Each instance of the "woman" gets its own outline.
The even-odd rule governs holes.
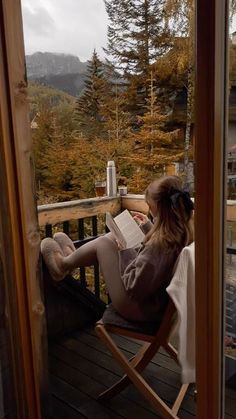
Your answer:
[[[192,219],[193,205],[188,193],[183,190],[180,178],[176,176],[168,176],[152,182],[146,189],[145,198],[154,221],[153,225],[142,213],[135,213],[134,217],[146,234],[143,242],[139,248],[120,250],[118,245],[110,233],[100,237],[86,244],[75,250],[72,241],[63,233],[56,233],[53,239],[49,238],[44,239],[41,244],[42,255],[53,279],[60,280],[77,267],[94,265],[95,261],[99,263],[113,306],[123,317],[129,320],[144,321],[156,321],[161,318],[168,300],[166,289],[170,282],[176,261],[182,249],[193,241],[193,223]]]

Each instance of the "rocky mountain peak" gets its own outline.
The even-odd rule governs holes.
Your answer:
[[[78,74],[82,74],[86,72],[87,62],[81,62],[79,58],[73,55],[60,53],[42,52],[37,52],[31,55],[26,55],[26,59],[27,75],[29,79],[36,79],[47,76],[51,75]]]

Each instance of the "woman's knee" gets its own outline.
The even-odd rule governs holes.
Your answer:
[[[118,251],[118,247],[116,242],[110,237],[112,236],[105,235],[96,239],[97,241],[96,246],[97,244],[97,249],[106,250],[110,249],[117,252]]]

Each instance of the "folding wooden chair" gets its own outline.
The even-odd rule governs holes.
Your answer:
[[[141,328],[137,322],[128,322],[117,314],[111,304],[106,310],[101,321],[96,324],[95,330],[99,337],[103,341],[123,370],[125,374],[119,381],[103,393],[99,395],[98,400],[108,400],[117,394],[132,382],[136,387],[151,404],[162,418],[177,418],[177,414],[189,384],[183,384],[171,409],[159,396],[158,396],[140,374],[157,352],[161,346],[165,349],[170,356],[178,363],[177,352],[174,348],[168,341],[169,336],[176,319],[176,309],[171,299],[170,299],[163,318],[161,324],[155,323],[143,323]],[[129,360],[127,360],[112,338],[110,333],[125,336],[144,341],[143,345],[136,355]]]
[[[175,362],[179,364],[176,350],[168,341],[172,329],[177,319],[177,312],[173,302],[170,298],[164,315],[160,323],[140,322],[128,322],[119,315],[110,304],[105,311],[101,320],[96,324],[95,331],[110,351],[113,356],[125,373],[125,375],[114,385],[99,395],[98,400],[108,400],[116,395],[132,382],[143,395],[152,405],[161,417],[165,419],[176,418],[180,407],[189,385],[190,384],[182,384],[174,404],[171,408],[162,400],[142,377],[141,373],[157,352],[161,346],[165,349]],[[171,282],[173,285],[173,279],[178,277],[180,271],[180,280],[187,285],[190,270],[194,276],[194,244],[183,249],[177,262],[175,272]],[[117,346],[110,333],[128,337],[143,341],[143,344],[135,356],[128,360]],[[194,283],[191,283],[191,292],[194,292]],[[183,266],[186,273],[184,275]]]

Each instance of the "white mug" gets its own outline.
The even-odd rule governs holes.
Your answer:
[[[118,191],[120,195],[120,196],[124,196],[127,195],[127,186],[125,186],[121,185],[123,186],[118,186]]]

